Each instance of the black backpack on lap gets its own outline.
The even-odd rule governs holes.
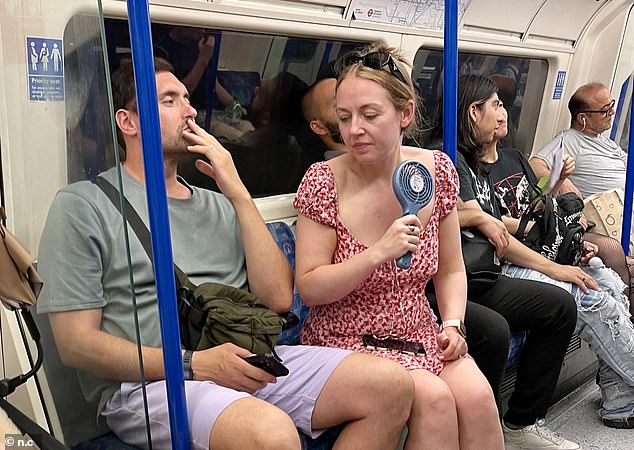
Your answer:
[[[554,198],[551,194],[543,194],[535,197],[522,217],[515,237],[525,245],[549,259],[564,265],[577,265],[581,257],[583,248],[583,236],[584,230],[579,221],[581,217],[584,205],[583,200],[573,193],[566,193]],[[525,236],[524,233],[529,221],[534,221],[534,225]]]

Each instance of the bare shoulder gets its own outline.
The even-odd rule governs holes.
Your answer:
[[[401,148],[403,156],[407,159],[412,159],[420,162],[424,164],[428,169],[433,170],[435,166],[434,155],[434,151],[417,147],[403,146]]]
[[[326,161],[326,165],[329,167],[333,174],[336,179],[344,176],[349,169],[350,165],[354,158],[350,153],[347,153]]]

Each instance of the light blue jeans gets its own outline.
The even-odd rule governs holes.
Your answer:
[[[603,360],[599,359],[599,381],[601,389],[602,401],[602,407],[600,411],[600,416],[605,419],[617,420],[634,417],[634,389],[607,364]]]
[[[582,339],[586,341],[600,360],[604,362],[613,371],[608,378],[613,383],[617,381],[615,376],[620,377],[623,384],[621,391],[625,390],[631,393],[625,396],[620,395],[621,399],[629,398],[634,403],[634,358],[632,353],[634,349],[634,327],[630,319],[629,306],[625,295],[611,296],[609,290],[597,291],[591,290],[587,295],[575,284],[555,280],[535,270],[508,264],[504,264],[501,272],[512,278],[530,279],[556,285],[566,290],[572,294],[577,304],[578,314],[576,329]]]

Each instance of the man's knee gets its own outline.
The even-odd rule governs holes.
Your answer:
[[[258,448],[258,450],[301,450],[301,445],[297,429],[289,416],[278,408],[261,400],[250,398],[235,401],[221,413],[211,431],[210,438],[210,450],[228,450],[250,448]]]
[[[280,421],[266,425],[268,426],[257,427],[253,431],[253,440],[257,445],[258,450],[301,450],[301,444],[297,430],[289,417],[287,421]]]
[[[484,306],[469,302],[465,317],[465,324],[467,328],[467,342],[470,353],[482,354],[488,356],[492,354],[501,355],[505,360],[508,352],[511,334],[508,323],[504,317],[495,311]]]

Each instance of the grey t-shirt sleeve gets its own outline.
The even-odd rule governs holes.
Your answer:
[[[558,149],[561,144],[561,137],[557,136],[554,140],[549,143],[541,150],[537,153],[531,156],[543,160],[546,164],[549,170],[551,170],[553,166],[554,158],[554,152]]]
[[[627,167],[627,152],[625,152],[620,146],[618,147],[619,151],[619,155],[621,159]]]
[[[105,246],[103,238],[103,225],[97,212],[91,203],[84,197],[74,192],[60,191],[54,199],[48,214],[39,248],[38,270],[45,282],[37,304],[38,313],[45,313],[84,309],[102,308],[105,304],[102,287],[102,261],[101,254]]]

